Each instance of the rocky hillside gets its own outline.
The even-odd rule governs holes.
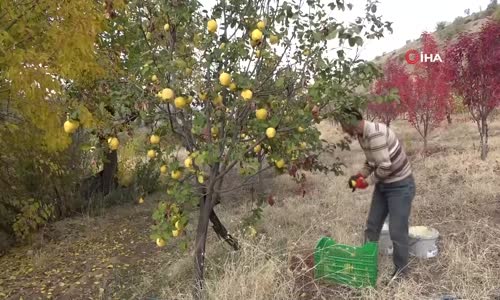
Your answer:
[[[464,32],[470,32],[479,31],[482,25],[490,19],[500,20],[500,7],[495,0],[493,0],[486,10],[470,14],[465,17],[457,17],[453,22],[449,23],[443,21],[436,24],[436,30],[432,34],[439,43],[443,44],[455,38]],[[375,58],[374,62],[378,64],[384,64],[387,59],[397,57],[401,60],[405,59],[405,53],[410,49],[419,49],[421,46],[420,38],[413,40],[407,40],[405,46],[382,55]]]

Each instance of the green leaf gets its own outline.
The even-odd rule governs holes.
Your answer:
[[[363,40],[360,36],[356,36],[355,38],[355,42],[358,46],[362,46],[363,44]]]
[[[338,49],[337,54],[340,60],[344,60],[344,52],[343,50],[339,50]]]
[[[80,150],[83,151],[88,151],[93,147],[89,144],[83,144],[80,146]]]
[[[194,161],[197,166],[202,166],[204,164],[206,155],[206,152],[204,152],[202,153],[196,157]]]
[[[337,6],[338,6],[340,10],[344,11],[345,10],[344,1],[342,0],[336,0]]]
[[[283,88],[285,83],[285,78],[283,77],[281,77],[277,79],[275,85],[277,86],[275,87],[282,88]]]
[[[313,38],[315,42],[318,42],[322,40],[322,34],[318,32],[314,32],[313,34]]]
[[[326,38],[329,40],[333,39],[337,37],[338,32],[337,30],[333,30],[329,32]]]
[[[356,38],[352,37],[348,39],[348,42],[351,47],[354,47],[356,44]]]
[[[179,248],[183,251],[187,251],[189,247],[189,245],[187,241],[184,241],[179,244]]]

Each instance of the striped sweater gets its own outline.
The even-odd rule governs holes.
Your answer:
[[[412,173],[410,163],[402,146],[392,129],[383,124],[371,122],[364,120],[364,126],[363,135],[358,137],[358,141],[366,156],[366,161],[364,166],[360,172],[367,180],[371,184],[379,182],[387,183],[396,182],[406,178]]]

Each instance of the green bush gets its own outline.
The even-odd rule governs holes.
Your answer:
[[[86,152],[81,149],[85,137],[77,133],[73,137],[73,144],[66,150],[57,152],[50,150],[44,145],[33,140],[30,135],[17,134],[5,127],[0,130],[0,162],[2,166],[0,170],[0,230],[3,234],[21,241],[29,240],[32,234],[40,227],[51,221],[63,218],[80,209],[84,203],[76,191],[77,184],[87,172],[85,162],[87,162]],[[36,132],[37,129],[26,123],[24,130]]]
[[[136,173],[134,183],[135,188],[136,186],[136,191],[141,194],[148,194],[153,192],[157,190],[159,185],[160,171],[160,165],[161,165],[159,160],[155,160],[150,162],[146,161],[147,162],[140,162],[136,165],[135,172]]]
[[[115,189],[111,191],[108,195],[104,196],[101,194],[96,194],[89,198],[86,203],[88,204],[83,208],[82,212],[87,215],[91,216],[102,215],[107,208],[117,205],[121,205],[127,203],[132,203],[137,198],[137,194],[133,187],[122,187],[120,186]]]
[[[465,24],[465,18],[460,16],[458,17],[456,17],[452,23],[452,25],[457,26]]]
[[[494,12],[498,7],[498,1],[496,0],[491,0],[488,6],[487,7],[486,11],[490,12]]]
[[[15,221],[12,225],[13,230],[16,236],[17,237],[24,240],[30,238],[32,233],[36,230],[43,225],[47,224],[54,215],[54,206],[51,204],[47,204],[35,199],[31,198],[24,201],[15,201],[17,207],[20,207],[20,212],[16,215]]]
[[[442,22],[438,22],[436,25],[436,31],[439,31],[445,29],[446,25],[446,22],[444,21],[440,21]]]
[[[500,21],[500,7],[497,7],[492,15],[492,18],[497,21]]]

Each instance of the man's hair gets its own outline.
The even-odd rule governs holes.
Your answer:
[[[348,125],[352,125],[356,124],[363,119],[362,113],[356,108],[352,107],[341,107],[338,111],[337,121],[342,124]]]

